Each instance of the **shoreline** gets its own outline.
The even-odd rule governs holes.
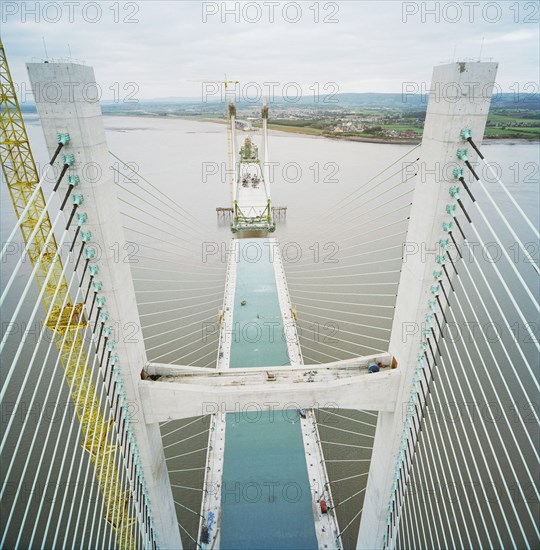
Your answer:
[[[421,135],[416,138],[391,138],[360,136],[352,136],[332,135],[327,133],[315,131],[313,133],[310,128],[301,127],[289,126],[285,126],[269,123],[269,130],[289,134],[296,134],[309,137],[322,138],[345,141],[366,143],[379,144],[392,144],[417,145],[421,143],[422,139]],[[511,143],[515,142],[532,143],[540,143],[540,138],[535,138],[529,139],[521,137],[496,137],[484,136],[483,141],[491,143]],[[227,122],[223,119],[216,119],[205,117],[174,116],[175,118],[222,124]],[[158,117],[161,118],[173,118],[171,117]],[[260,128],[256,127],[257,131]]]
[[[269,123],[269,130],[289,134],[294,134],[316,138],[324,138],[328,139],[362,143],[404,145],[417,145],[421,143],[422,139],[421,135],[416,138],[390,138],[359,136],[350,136],[332,135],[322,132],[314,132],[310,131],[304,127],[284,126]],[[515,142],[532,143],[540,143],[540,138],[535,138],[529,139],[521,137],[494,137],[484,136],[483,143],[511,143]],[[225,119],[218,119],[203,117],[175,116],[175,118],[186,120],[194,120],[202,122],[210,122],[220,124],[226,124]],[[155,117],[158,118],[173,118],[171,117]]]
[[[315,132],[305,131],[306,127],[284,126],[269,123],[269,130],[289,134],[295,134],[315,138],[323,138],[335,140],[380,144],[390,144],[397,145],[401,144],[410,145],[417,145],[421,143],[422,139],[421,135],[417,138],[388,138],[361,136],[350,136],[332,135],[322,132]],[[529,139],[521,137],[496,137],[484,136],[483,141],[485,143],[540,143],[540,138]],[[152,118],[173,118],[203,122],[217,123],[222,125],[227,122],[223,119],[217,119],[205,117],[176,116],[172,117],[163,117],[160,116]],[[245,131],[241,130],[238,132],[249,133]],[[151,117],[153,115],[146,115]],[[257,130],[261,129],[256,127]],[[144,117],[145,115],[139,115]]]
[[[304,127],[290,126],[283,126],[269,123],[269,130],[286,134],[294,134],[314,138],[324,138],[328,139],[362,143],[403,145],[417,145],[421,143],[421,135],[417,138],[391,138],[360,136],[351,136],[333,135],[314,129]],[[131,114],[127,112],[122,113],[106,112],[101,114],[105,117],[123,117],[136,118],[167,119],[172,120],[177,119],[213,123],[223,125],[226,123],[225,119],[195,116],[168,116],[138,113]],[[493,143],[540,143],[540,138],[511,137],[507,136],[502,137],[484,136],[483,142],[488,144]],[[249,133],[242,130],[238,132]],[[260,130],[257,126],[255,130]]]
[[[351,141],[367,143],[384,144],[405,144],[416,145],[420,144],[422,140],[421,137],[419,139],[409,138],[390,138],[386,139],[381,137],[377,138],[377,137],[352,136],[348,136],[332,135],[324,134],[320,137],[327,137],[325,138],[341,141]]]

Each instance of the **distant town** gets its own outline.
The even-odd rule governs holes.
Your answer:
[[[427,104],[426,95],[413,95],[368,93],[364,94],[336,94],[330,101],[302,98],[297,102],[287,101],[283,98],[277,98],[270,102],[270,129],[340,139],[385,143],[417,143],[421,140]],[[486,139],[514,139],[540,141],[540,99],[538,94],[500,93],[493,97],[485,134]],[[225,123],[225,101],[214,101],[188,100],[180,98],[161,99],[126,102],[101,102],[104,115],[186,118]],[[261,100],[252,102],[237,101],[237,128],[255,133],[260,126]],[[25,104],[24,111],[32,111],[32,104]]]

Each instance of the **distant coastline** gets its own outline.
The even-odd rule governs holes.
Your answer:
[[[269,123],[269,129],[277,132],[298,134],[313,137],[317,137],[345,141],[380,144],[397,144],[416,145],[421,143],[421,135],[416,138],[400,138],[368,136],[341,135],[322,131],[318,131],[310,127],[288,126]],[[125,116],[134,117],[189,120],[200,122],[208,122],[222,125],[226,123],[225,119],[200,116],[187,116],[183,115],[125,112],[119,113],[109,112],[105,112],[103,116]],[[484,136],[484,141],[504,143],[509,142],[519,142],[534,143],[540,141],[540,136],[523,137],[521,136],[517,137],[501,135],[502,136]],[[248,134],[250,132],[240,131],[239,132]]]
[[[348,141],[379,144],[400,144],[415,145],[421,143],[421,133],[416,137],[398,137],[362,136],[333,133],[309,127],[301,126],[274,124],[270,123],[268,129],[278,132],[298,134],[313,137],[318,137],[336,140]],[[126,111],[124,112],[104,112],[103,116],[122,116],[152,118],[171,119],[178,119],[221,124],[225,124],[226,120],[222,118],[208,117],[197,115],[191,116],[172,114],[144,113],[142,112]],[[495,142],[521,142],[536,143],[540,141],[540,134],[531,134],[531,137],[519,136],[503,135],[490,135],[484,136],[484,141]],[[249,133],[244,131],[239,131],[243,133]]]
[[[278,124],[269,123],[269,129],[276,132],[297,134],[312,137],[325,138],[335,140],[380,144],[394,144],[416,145],[421,143],[422,136],[419,132],[417,137],[364,136],[330,132],[310,127]],[[132,110],[128,111],[113,111],[103,110],[103,116],[110,117],[120,117],[166,119],[177,119],[201,122],[207,122],[224,125],[227,121],[223,118],[211,117],[201,115],[184,115],[169,113],[156,113]],[[540,133],[531,133],[530,136],[515,136],[502,134],[496,135],[484,135],[484,142],[501,143],[538,143],[540,139]],[[28,110],[23,114],[27,116],[37,116],[37,112]],[[239,133],[250,133],[239,129]],[[254,127],[256,132],[260,128]]]
[[[339,140],[381,144],[417,144],[421,142],[427,107],[427,95],[418,94],[414,95],[370,93],[366,94],[339,93],[329,101],[315,101],[311,98],[302,98],[294,103],[284,98],[274,97],[270,108],[269,130]],[[538,143],[540,139],[540,101],[537,94],[500,93],[493,97],[484,137],[485,142],[499,143],[504,141]],[[171,98],[121,101],[103,100],[100,105],[104,116],[114,116],[193,120],[225,124],[223,101],[203,101],[199,98]],[[249,131],[260,126],[260,105],[239,98],[236,102],[238,127]],[[36,105],[30,102],[20,105],[25,114],[36,113]]]

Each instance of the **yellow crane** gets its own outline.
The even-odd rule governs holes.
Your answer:
[[[0,40],[0,159],[3,172],[18,220],[28,206],[28,212],[19,225],[26,244],[39,222],[39,227],[28,249],[28,255],[33,266],[39,263],[36,273],[37,284],[41,290],[48,274],[52,271],[42,299],[46,312],[51,307],[52,313],[44,321],[44,325],[53,332],[55,342],[65,374],[65,379],[74,403],[83,436],[83,447],[88,451],[105,504],[106,515],[105,519],[115,531],[117,544],[121,548],[136,548],[136,540],[131,526],[138,519],[129,516],[130,490],[123,487],[120,476],[110,455],[120,451],[110,441],[111,422],[102,414],[96,389],[92,381],[92,373],[88,367],[81,330],[86,326],[83,303],[71,304],[68,287],[60,261],[53,261],[58,251],[54,236],[45,244],[52,228],[48,212],[39,220],[47,205],[41,190],[33,197],[40,180],[31,150],[3,45]],[[40,255],[46,246],[46,250],[40,262]]]
[[[232,142],[233,138],[232,115],[236,116],[236,108],[233,101],[228,100],[228,94],[229,90],[228,88],[229,84],[236,86],[240,82],[236,80],[228,80],[226,74],[223,82],[225,89],[226,112],[227,120],[227,133],[228,155],[228,167],[231,202],[234,202],[234,193],[233,189],[236,184],[236,168]],[[236,206],[233,203],[233,208]]]

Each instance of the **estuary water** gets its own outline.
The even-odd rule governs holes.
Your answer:
[[[279,239],[292,300],[298,312],[299,331],[305,364],[323,362],[387,350],[412,188],[409,178],[417,169],[407,164],[417,159],[419,150],[410,145],[357,143],[271,131],[269,148],[273,169],[271,192],[274,205],[287,207],[286,219],[278,221],[275,236]],[[217,314],[222,305],[227,252],[231,237],[228,221],[218,219],[215,208],[230,206],[230,190],[225,164],[227,149],[225,125],[191,120],[142,117],[104,117],[109,148],[118,158],[111,158],[127,240],[133,243],[131,264],[148,358],[153,361],[214,367],[217,354]],[[62,379],[61,369],[54,370],[52,356],[42,365],[47,345],[38,348],[36,361],[30,362],[36,343],[25,346],[20,362],[27,369],[17,369],[8,391],[12,393],[27,375],[32,387],[44,371],[51,384],[50,394],[36,396],[40,408],[53,407],[46,423],[38,428],[44,437],[49,426],[65,446],[73,446],[76,460],[85,460],[76,423]],[[483,144],[485,159],[494,162],[509,190],[537,228],[539,220],[539,151],[537,143],[507,142]],[[205,447],[207,419],[189,426],[184,421],[163,427],[170,457]],[[321,439],[335,444],[353,439],[358,447],[371,442],[376,417],[371,416],[371,426],[359,431],[359,422],[370,418],[348,410],[346,418],[328,428],[321,424]],[[492,191],[493,196],[532,255],[538,262],[539,246],[488,172],[480,168],[480,173]],[[32,428],[37,426],[37,411],[18,409],[5,452],[7,457],[21,438],[21,450],[32,448]],[[538,358],[528,339],[527,329],[515,314],[510,299],[502,293],[497,298],[517,337],[524,342],[525,363],[538,374]],[[538,297],[538,281],[501,223],[492,223],[532,292]],[[346,545],[355,546],[361,495],[337,511],[341,527],[353,522],[343,539]],[[27,129],[38,168],[42,168],[48,159],[38,118],[27,116]],[[1,185],[1,234],[4,241],[16,221],[6,187]],[[506,345],[518,372],[528,373],[522,358],[515,354],[506,336],[489,343],[505,369],[510,367],[501,349]],[[538,336],[538,315],[517,283],[511,291]],[[32,269],[25,262],[14,286],[13,302],[6,304],[2,332]],[[40,457],[38,452],[30,456],[29,468],[24,475],[16,467],[9,481],[21,479],[28,493]],[[204,466],[205,452],[168,464],[178,470]],[[202,473],[193,471],[175,477],[175,484],[194,488],[202,486]],[[179,507],[178,514],[188,533],[196,537],[199,517]],[[200,492],[185,490],[177,498],[190,509],[200,509]],[[503,326],[498,308],[491,301],[481,323]],[[354,476],[360,470],[328,465],[331,480]],[[323,448],[326,455],[346,459],[361,456],[329,444]],[[343,500],[363,489],[363,477],[338,490]],[[1,266],[3,285],[18,258],[16,249]],[[19,327],[19,334],[8,340],[7,360],[14,355],[24,327]],[[518,404],[534,403],[538,396],[526,385],[528,396],[519,393]],[[479,341],[480,349],[470,359],[478,365],[488,343]],[[516,381],[508,376],[510,391],[521,392]],[[479,192],[485,213],[494,211]],[[33,525],[25,525],[23,543],[27,541]],[[50,193],[54,177],[45,183],[45,196]],[[32,308],[25,304],[19,318],[29,315]],[[65,405],[59,412],[55,395],[60,395]],[[487,281],[496,283],[496,275],[486,270]],[[195,544],[182,532],[185,548]],[[2,429],[12,416],[2,413]],[[15,403],[18,395],[7,395],[6,402]],[[42,469],[40,486],[45,488],[46,476]],[[81,533],[66,532],[74,541]],[[335,426],[350,432],[340,436]],[[21,396],[30,403],[30,390]],[[182,435],[169,435],[180,426]],[[45,450],[44,464],[53,451]],[[15,503],[22,511],[27,501]],[[32,327],[35,340],[40,328]],[[500,259],[500,270],[509,272]],[[67,422],[60,422],[65,410]],[[37,321],[45,316],[40,309]],[[516,427],[517,438],[524,439]]]

